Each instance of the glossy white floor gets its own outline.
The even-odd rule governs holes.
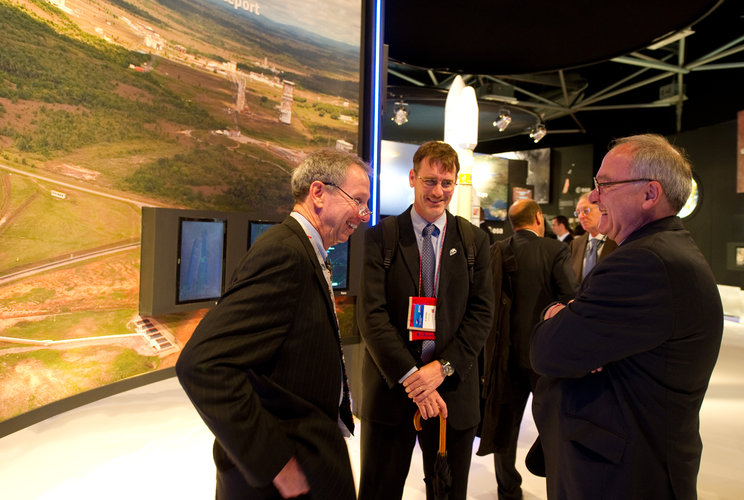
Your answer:
[[[211,459],[211,436],[191,406],[175,379],[167,379],[89,404],[34,425],[0,439],[0,498],[7,500],[45,499],[161,499],[198,500],[214,498],[214,469]],[[701,412],[701,432],[705,448],[698,482],[700,499],[744,499],[744,478],[741,473],[744,454],[744,325],[726,322],[724,345]],[[496,499],[496,488],[491,457],[474,457],[470,476],[469,499]],[[529,413],[523,423],[517,460],[525,479],[525,499],[545,499],[544,480],[533,476],[524,470],[523,457],[537,433]],[[411,468],[404,498],[408,500],[424,499],[420,454],[416,454]],[[358,475],[358,439],[351,439],[349,447],[355,471]]]

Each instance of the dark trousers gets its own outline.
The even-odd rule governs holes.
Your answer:
[[[510,366],[509,373],[510,380],[509,384],[511,392],[508,416],[511,423],[507,448],[501,453],[494,453],[494,466],[498,487],[498,500],[517,500],[522,498],[522,492],[521,488],[522,478],[515,466],[519,431],[524,412],[530,393],[534,391],[538,377],[536,373],[530,369],[517,366]]]
[[[393,500],[402,498],[403,491],[410,466],[412,453],[417,439],[422,452],[425,477],[433,477],[439,439],[439,418],[433,418],[426,420],[421,419],[422,431],[418,433],[414,430],[412,418],[409,425],[388,426],[363,419],[361,424],[360,449],[360,458],[361,466],[359,500]],[[466,500],[468,477],[472,454],[472,448],[476,427],[463,430],[453,430],[448,423],[446,440],[448,460],[452,473],[452,489],[449,496],[449,500]],[[434,500],[433,491],[427,483],[427,500]]]

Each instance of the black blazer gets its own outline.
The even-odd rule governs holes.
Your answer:
[[[363,418],[390,425],[411,425],[416,406],[407,396],[399,380],[414,366],[420,366],[421,341],[409,342],[406,326],[409,298],[417,295],[420,263],[409,207],[398,219],[399,237],[397,250],[387,271],[383,267],[382,224],[367,229],[365,237],[365,253],[363,263],[363,280],[357,310],[359,328],[366,347],[363,360],[363,395],[360,413]],[[491,281],[488,236],[473,225],[473,236],[476,249],[473,284],[469,283],[468,264],[455,217],[448,212],[439,272],[438,304],[436,317],[437,333],[435,359],[445,358],[453,365],[455,374],[447,378],[438,389],[448,407],[448,422],[454,429],[466,429],[477,425],[480,420],[477,357],[487,337],[492,320],[493,296]]]
[[[534,398],[533,411],[546,457],[548,498],[554,499],[626,499],[631,498],[696,499],[696,482],[702,447],[699,434],[699,412],[719,350],[723,325],[722,308],[714,276],[692,238],[676,216],[654,221],[633,233],[609,257],[598,263],[582,284],[576,299],[555,317],[537,325],[533,336],[531,358],[534,369],[541,375]],[[603,366],[601,373],[590,372]]]
[[[511,243],[517,263],[517,269],[512,278],[512,298],[513,302],[510,313],[510,336],[512,347],[512,358],[518,360],[520,366],[530,368],[529,352],[532,329],[541,319],[540,314],[551,302],[560,301],[565,303],[574,298],[578,287],[571,264],[569,248],[563,243],[552,239],[540,237],[528,230],[520,230],[515,233]]]
[[[309,481],[313,498],[355,498],[355,488],[346,444],[338,426],[339,398],[342,388],[342,372],[334,311],[327,284],[314,249],[299,223],[289,216],[282,224],[274,226],[257,240],[239,266],[228,289],[221,298],[218,305],[206,315],[181,353],[176,368],[179,379],[190,399],[216,438],[214,458],[219,472],[236,465],[247,482],[254,487],[268,486],[290,457],[296,456]]]
[[[529,355],[530,341],[533,328],[539,321],[542,310],[551,303],[556,301],[567,302],[574,298],[578,286],[571,265],[568,246],[554,239],[541,237],[528,230],[520,230],[506,240],[494,243],[491,247],[492,271],[497,308],[491,332],[484,349],[484,406],[480,445],[477,454],[484,455],[496,452],[502,453],[509,445],[513,428],[504,423],[513,417],[513,395],[510,370],[516,365],[531,370]]]

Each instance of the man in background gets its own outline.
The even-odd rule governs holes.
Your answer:
[[[572,263],[579,285],[584,278],[598,262],[605,258],[617,247],[617,243],[599,231],[600,212],[596,205],[589,201],[589,193],[585,193],[580,198],[577,204],[575,215],[578,217],[580,224],[585,231],[583,235],[576,237],[571,243]]]
[[[322,150],[309,154],[292,175],[291,183],[295,204],[292,212],[283,223],[272,227],[254,242],[217,306],[206,315],[183,350],[175,367],[182,386],[215,438],[214,457],[217,470],[217,499],[273,499],[298,497],[321,499],[355,499],[356,493],[344,435],[354,431],[329,271],[324,264],[328,247],[347,240],[359,224],[367,221],[370,213],[366,206],[369,196],[368,167],[355,155],[333,150]]]
[[[480,420],[477,358],[488,335],[492,319],[493,296],[487,234],[468,222],[445,211],[456,186],[459,163],[456,151],[446,143],[432,141],[422,145],[414,155],[408,183],[414,190],[414,204],[402,214],[384,219],[366,232],[361,293],[357,304],[358,324],[366,347],[363,360],[363,395],[361,409],[361,469],[359,499],[364,500],[393,500],[401,498],[417,438],[422,452],[428,499],[433,497],[434,464],[437,456],[439,433],[439,415],[446,417],[446,441],[448,462],[452,472],[451,500],[465,500],[475,431]],[[436,305],[430,330],[422,332],[410,321],[409,306],[435,301]],[[422,430],[417,434],[412,423],[417,408],[423,415]]]
[[[577,297],[567,306],[556,304],[547,309],[544,321],[535,328],[531,348],[531,362],[540,377],[534,397],[533,412],[544,450],[548,499],[627,499],[631,498],[694,499],[702,448],[699,432],[699,412],[721,344],[723,315],[715,278],[689,232],[676,215],[688,198],[692,183],[691,167],[683,155],[660,135],[639,135],[618,140],[605,157],[595,179],[595,189],[588,198],[600,211],[599,231],[620,243],[618,249],[597,265],[581,285]]]
[[[557,301],[566,302],[575,297],[577,286],[567,245],[545,236],[545,220],[538,203],[532,200],[518,200],[509,208],[508,217],[514,232],[512,237],[495,243],[491,248],[492,266],[497,312],[485,351],[486,401],[478,456],[493,453],[499,500],[517,500],[522,498],[521,477],[515,466],[518,435],[528,397],[534,391],[538,378],[530,364],[529,353],[532,328],[541,320],[540,313],[550,304]],[[498,307],[509,302],[511,306],[507,308]]]
[[[556,237],[557,240],[565,243],[570,244],[574,237],[569,227],[569,223],[567,217],[562,215],[558,215],[553,218],[551,222],[551,228]]]

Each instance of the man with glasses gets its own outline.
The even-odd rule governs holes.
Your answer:
[[[215,436],[214,456],[217,472],[217,499],[274,499],[296,497],[320,499],[356,499],[356,492],[345,439],[354,429],[329,270],[325,264],[328,247],[347,240],[359,224],[369,220],[369,168],[354,154],[332,150],[319,150],[308,155],[292,174],[291,184],[295,205],[285,221],[268,229],[251,246],[217,305],[204,317],[183,350],[175,367],[180,381],[193,404]]]
[[[366,232],[361,293],[357,305],[358,324],[366,347],[363,362],[363,395],[361,407],[361,467],[359,499],[396,500],[402,496],[417,438],[422,451],[428,498],[433,498],[434,465],[438,447],[440,414],[447,418],[446,437],[448,460],[452,473],[451,500],[465,500],[474,436],[480,418],[477,358],[488,335],[492,319],[493,293],[491,282],[488,235],[463,219],[454,217],[446,209],[455,189],[459,167],[457,152],[444,142],[427,142],[414,155],[409,182],[414,191],[414,205],[400,215],[387,218]],[[421,411],[423,429],[417,434],[412,423],[415,411]],[[467,256],[472,256],[472,267]]]
[[[577,204],[575,214],[585,233],[575,238],[571,243],[571,256],[572,266],[579,284],[583,281],[583,279],[599,261],[605,258],[617,247],[617,243],[599,231],[600,212],[596,204],[589,201],[589,193],[585,193],[580,198]]]
[[[702,447],[699,431],[699,412],[720,347],[723,319],[720,297],[710,267],[676,214],[684,206],[692,187],[691,167],[684,155],[660,135],[639,135],[618,140],[603,161],[588,201],[596,204],[600,212],[599,231],[620,243],[617,249],[597,266],[581,285],[577,297],[566,306],[557,303],[546,310],[545,320],[535,327],[531,348],[531,363],[540,376],[534,398],[533,411],[545,454],[548,498],[595,499],[692,499],[697,498],[696,485]]]

